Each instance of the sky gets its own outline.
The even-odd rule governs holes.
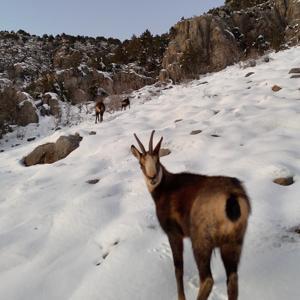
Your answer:
[[[225,1],[217,0],[111,0],[22,0],[0,0],[0,30],[12,30],[16,31],[22,29],[32,34],[41,35],[45,33],[50,34],[58,34],[63,33],[75,35],[101,36],[118,38],[122,40],[130,37],[134,34],[138,35],[148,29],[154,34],[160,34],[168,31],[170,27],[183,17],[190,17],[201,14],[211,8],[222,5]]]

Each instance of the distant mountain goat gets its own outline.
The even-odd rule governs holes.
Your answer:
[[[128,98],[126,98],[122,100],[121,103],[121,110],[123,110],[123,107],[125,111],[126,109],[127,105],[130,110],[130,99]]]
[[[152,131],[149,144],[149,151],[145,150],[144,146],[135,134],[134,134],[142,153],[132,144],[131,151],[138,160],[149,191],[154,201],[159,222],[168,237],[173,255],[178,294],[178,300],[185,300],[183,280],[183,237],[190,237],[194,254],[200,277],[200,288],[197,300],[207,300],[214,284],[210,265],[212,252],[216,248],[220,248],[221,256],[226,270],[228,299],[233,300],[238,299],[238,267],[249,215],[251,210],[248,196],[240,181],[235,178],[223,176],[209,176],[186,173],[179,173],[175,174],[168,172],[160,162],[159,153],[163,137],[153,150],[153,139],[154,131]]]
[[[104,121],[103,120],[103,115],[105,111],[105,106],[103,102],[100,101],[96,103],[95,108],[95,112],[96,116],[95,123],[100,122]]]

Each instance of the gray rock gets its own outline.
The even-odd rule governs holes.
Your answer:
[[[252,72],[250,72],[246,74],[245,77],[248,77],[256,73]]]
[[[43,104],[47,104],[50,108],[50,114],[51,114],[57,118],[59,118],[61,114],[61,111],[58,99],[51,93],[47,93],[42,96]]]
[[[55,143],[47,143],[37,147],[29,154],[25,157],[23,161],[25,166],[31,166],[36,164],[40,164],[51,163],[55,162]]]
[[[300,68],[292,68],[289,72],[289,74],[294,73],[300,73]]]
[[[293,79],[300,78],[300,74],[296,74],[294,75],[293,75],[289,78]]]
[[[21,126],[25,126],[31,123],[37,123],[39,122],[39,118],[37,114],[36,109],[30,101],[25,100],[18,108],[17,112],[17,116],[16,121],[17,125]]]
[[[54,143],[47,143],[39,146],[34,149],[31,153],[26,156],[23,160],[25,166],[30,166],[38,164],[50,164],[62,159],[69,155],[74,150],[79,147],[80,142],[83,138],[78,134],[74,134],[76,135],[62,136]]]
[[[74,134],[76,135],[63,136],[59,137],[55,144],[55,151],[57,156],[57,160],[64,158],[70,153],[79,147],[80,142],[82,139],[82,137],[78,134]]]
[[[177,119],[173,122],[177,123],[183,121],[183,119]]]
[[[274,179],[273,182],[279,185],[286,186],[292,185],[294,182],[294,178],[291,176],[287,177],[282,177]]]
[[[194,130],[190,132],[190,135],[196,135],[202,132],[202,130]]]
[[[295,226],[294,231],[295,233],[300,234],[300,225],[296,227]]]
[[[298,43],[300,32],[296,27],[292,31],[289,38],[287,35],[286,24],[296,24],[300,19],[300,1],[295,1],[277,0],[273,1],[261,0],[232,0],[228,6],[212,9],[209,13],[202,16],[190,18],[179,22],[172,27],[172,31],[171,40],[164,54],[163,63],[163,68],[167,70],[171,79],[175,82],[179,82],[188,79],[199,78],[199,74],[204,74],[208,72],[216,72],[230,65],[242,60],[247,62],[247,66],[254,67],[258,58],[266,53],[269,48],[280,50],[287,41],[292,42],[292,44]],[[269,57],[265,57],[264,61],[269,62]],[[242,7],[241,11],[236,8]],[[258,6],[254,6],[260,3],[262,3]]]
[[[275,85],[272,87],[272,91],[277,92],[281,90],[283,88],[279,87],[281,86]]]
[[[91,179],[86,181],[86,183],[91,184],[96,184],[101,180],[97,178],[95,179]]]

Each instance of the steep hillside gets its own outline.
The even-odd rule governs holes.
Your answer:
[[[198,78],[199,74],[203,74],[210,72],[218,71],[236,62],[258,57],[273,49],[277,51],[299,43],[300,37],[299,24],[300,26],[300,2],[296,0],[233,1],[231,1],[226,1],[227,5],[222,7],[210,10],[208,13],[198,17],[182,20],[172,27],[170,32],[172,37],[163,59],[164,77],[169,78],[177,82],[187,79]]]
[[[148,140],[151,130],[156,129],[155,141],[164,136],[163,147],[171,150],[171,154],[162,158],[162,163],[172,172],[188,171],[207,174],[236,176],[244,182],[250,196],[253,210],[248,227],[239,273],[240,287],[240,300],[282,299],[299,300],[300,231],[300,184],[300,118],[299,73],[295,70],[289,74],[290,69],[300,66],[300,47],[270,54],[268,63],[258,60],[255,67],[243,68],[239,65],[231,66],[218,73],[204,76],[199,80],[167,89],[156,95],[151,96],[153,87],[146,87],[135,94],[130,110],[115,113],[96,125],[92,116],[87,115],[86,120],[76,127],[61,129],[50,136],[37,139],[30,143],[24,142],[17,148],[5,147],[5,141],[0,141],[0,171],[0,293],[6,299],[13,300],[92,299],[111,300],[153,300],[177,299],[171,251],[166,237],[160,228],[155,214],[154,203],[146,189],[138,163],[130,152],[130,145],[134,143],[133,132],[137,133],[144,143]],[[26,168],[21,162],[22,158],[40,144],[57,140],[60,135],[78,132],[83,138],[79,147],[66,158],[51,165],[39,165]],[[196,299],[199,281],[190,243],[185,241],[185,269],[184,278],[187,300]],[[210,299],[217,300],[226,299],[226,276],[217,250],[212,263],[215,284]],[[278,185],[272,181],[280,177],[292,178],[289,186]],[[95,184],[86,183],[92,179]],[[36,127],[37,131],[44,128]]]
[[[154,36],[147,30],[138,37],[134,36],[129,40],[121,41],[112,38],[73,36],[64,34],[55,36],[45,35],[41,37],[29,34],[22,30],[15,32],[0,31],[0,139],[2,135],[13,128],[9,125],[26,125],[32,122],[39,123],[39,118],[45,115],[52,114],[58,119],[62,113],[59,109],[61,102],[70,103],[76,105],[98,100],[104,95],[127,94],[144,86],[155,82],[161,68],[162,57],[168,42],[168,34]],[[25,101],[27,106],[26,110],[21,108],[21,104]],[[54,96],[49,99],[49,93]]]

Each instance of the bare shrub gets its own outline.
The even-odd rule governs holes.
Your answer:
[[[121,95],[112,95],[105,99],[106,110],[110,113],[112,113],[116,111],[121,110],[122,103],[121,105],[121,103],[123,99]]]

